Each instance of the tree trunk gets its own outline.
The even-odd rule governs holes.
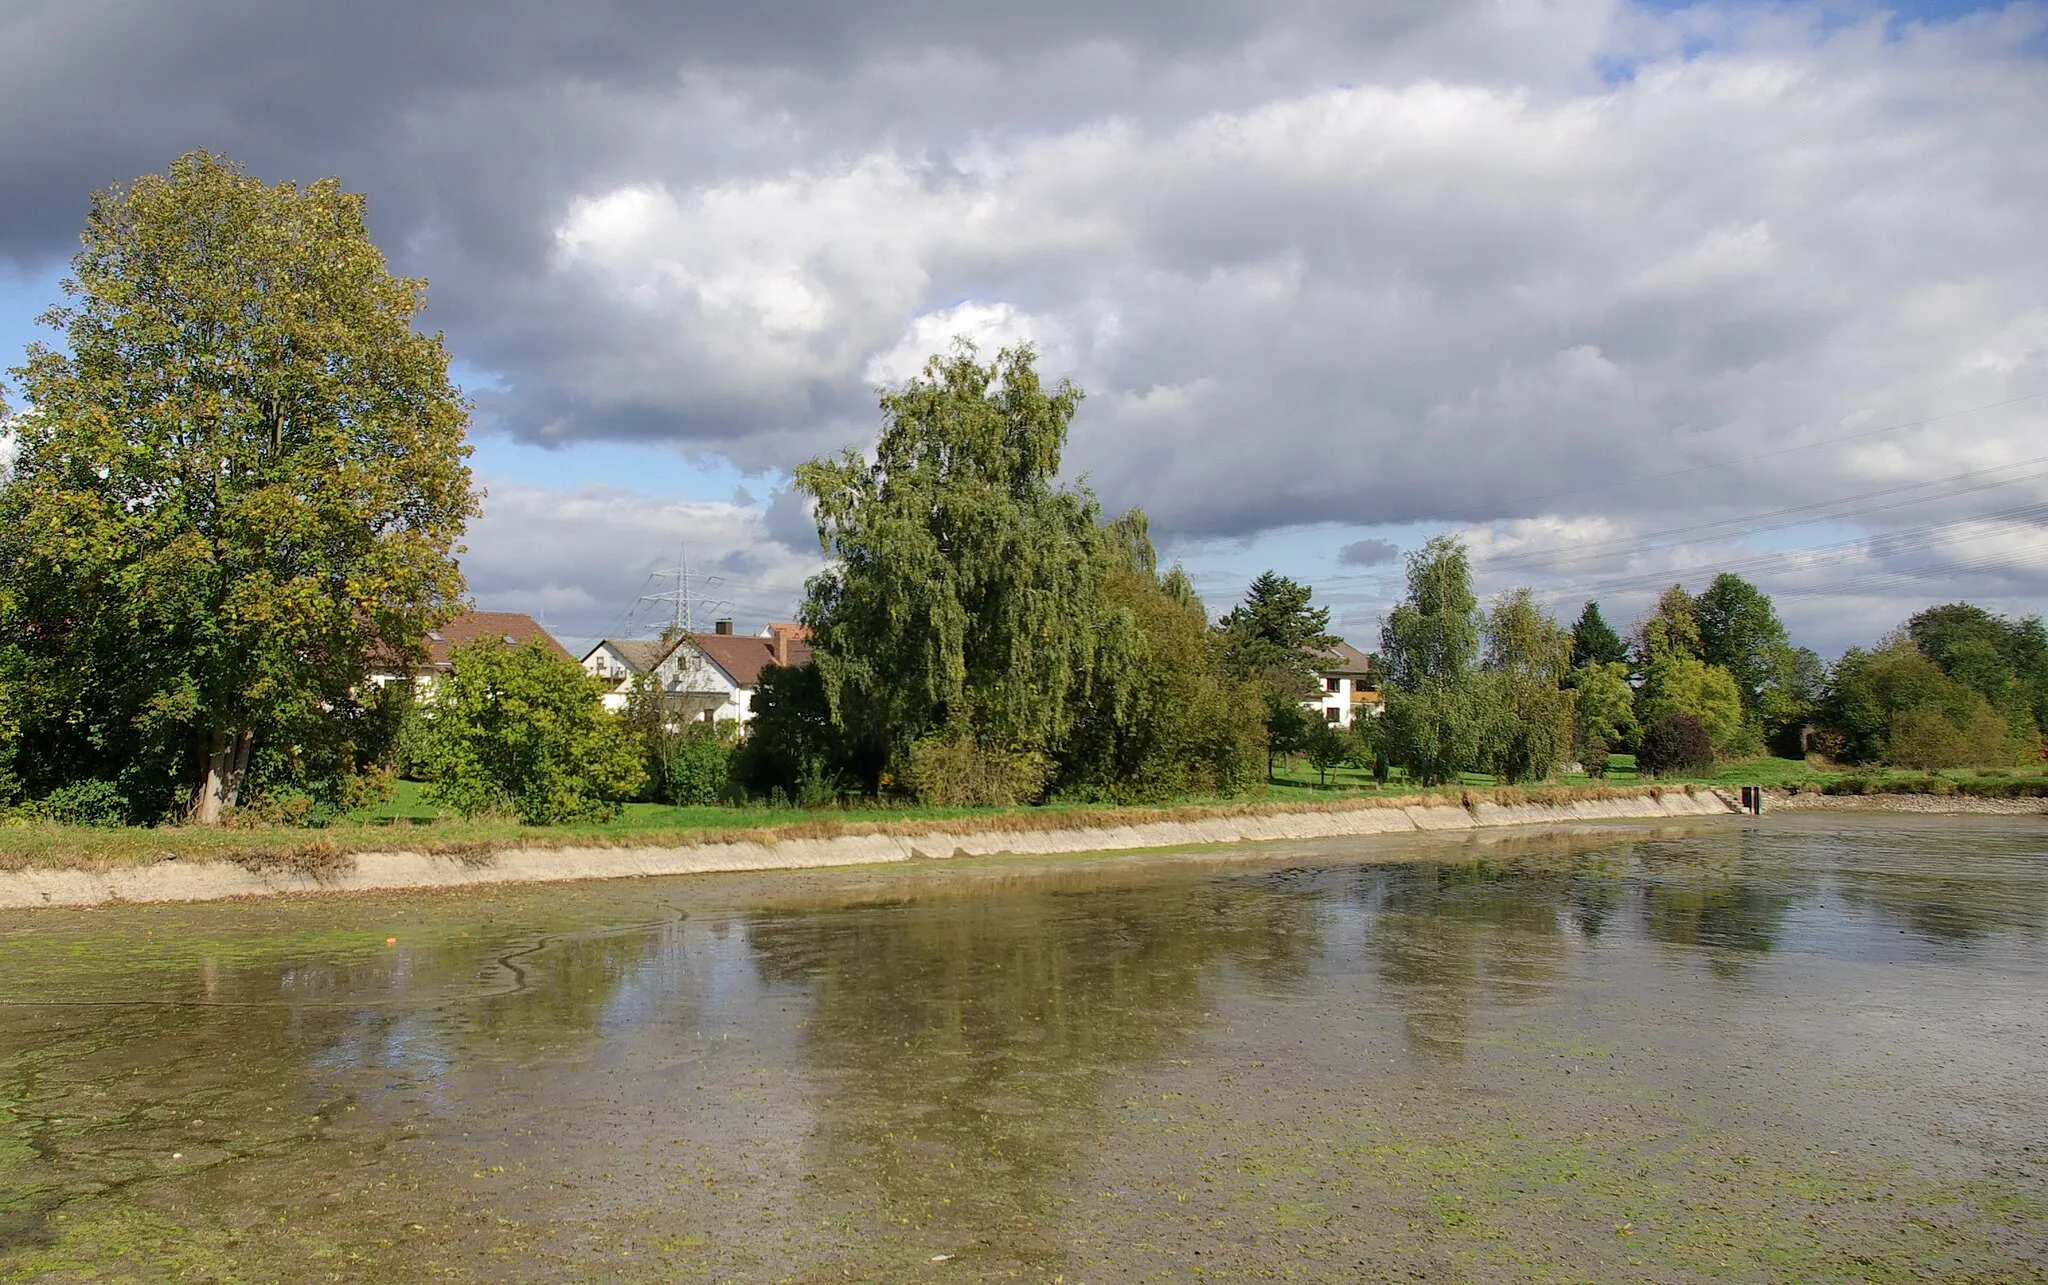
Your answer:
[[[201,733],[198,746],[200,775],[197,790],[189,811],[189,818],[195,825],[219,825],[226,813],[235,807],[253,743],[253,731]]]

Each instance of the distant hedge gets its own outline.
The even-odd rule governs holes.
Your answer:
[[[1849,776],[1828,783],[1820,789],[1822,794],[1855,796],[1892,794],[1984,798],[2033,798],[2048,797],[2048,779],[1985,778],[1957,780],[1935,776],[1911,777]]]

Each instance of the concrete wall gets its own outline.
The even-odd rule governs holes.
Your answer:
[[[1733,806],[1715,794],[1676,792],[1564,804],[1380,807],[1173,820],[1110,827],[906,835],[851,835],[772,842],[707,843],[684,847],[601,847],[504,850],[475,865],[457,858],[410,852],[366,853],[355,856],[353,868],[322,877],[286,871],[254,871],[233,863],[176,861],[104,871],[32,870],[0,873],[0,908],[95,905],[113,902],[201,901],[241,897],[855,865],[958,856],[1119,851],[1613,820],[1729,815]]]

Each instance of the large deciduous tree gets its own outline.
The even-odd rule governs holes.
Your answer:
[[[1570,666],[1571,638],[1539,604],[1526,586],[1501,595],[1487,614],[1482,679],[1493,716],[1483,757],[1490,770],[1514,783],[1548,777],[1568,756],[1574,740],[1574,693],[1561,686]]]
[[[426,299],[424,282],[392,276],[365,231],[363,198],[333,180],[268,186],[221,158],[198,151],[128,185],[95,193],[63,305],[43,319],[64,332],[63,348],[34,345],[16,373],[27,395],[13,477],[0,493],[0,577],[8,586],[5,627],[22,646],[16,677],[29,687],[23,737],[43,787],[81,776],[123,776],[143,794],[185,771],[191,818],[209,823],[233,806],[253,748],[266,737],[298,743],[347,735],[373,654],[414,655],[426,630],[454,610],[464,586],[453,556],[466,520],[478,510],[465,461],[466,404],[449,379],[444,343],[413,328]]]
[[[1387,670],[1386,745],[1389,759],[1424,784],[1442,783],[1480,762],[1490,713],[1484,693],[1472,677],[1479,650],[1481,623],[1467,551],[1454,536],[1438,536],[1407,556],[1407,598],[1391,613],[1382,631],[1382,656]]]
[[[882,745],[897,756],[929,733],[971,741],[999,758],[1047,756],[1065,740],[1105,673],[1126,665],[1143,646],[1131,615],[1105,609],[1104,582],[1118,560],[1092,492],[1055,483],[1067,434],[1082,393],[1064,381],[1049,391],[1040,381],[1029,346],[1004,350],[987,366],[964,341],[950,355],[931,358],[921,376],[881,395],[884,425],[871,462],[854,451],[798,466],[796,485],[813,499],[821,542],[837,563],[811,581],[802,617],[813,631],[819,675],[835,721],[859,742]]]

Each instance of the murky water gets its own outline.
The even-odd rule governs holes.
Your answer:
[[[1357,841],[1222,855],[940,862],[912,868],[622,882],[574,887],[0,917],[0,1276],[9,1279],[935,1279],[2008,1280],[2048,1275],[2048,832],[2038,820],[1785,817],[1532,841]]]

